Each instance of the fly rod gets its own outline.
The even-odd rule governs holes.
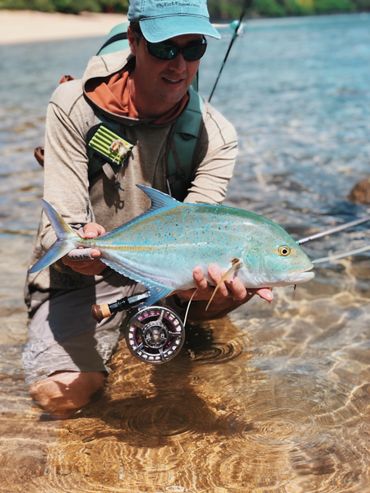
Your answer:
[[[247,11],[250,7],[252,3],[252,0],[245,0],[244,6],[237,24],[234,28],[234,32],[229,44],[228,48],[223,61],[212,89],[209,97],[208,102],[211,102],[214,93],[217,86],[225,65],[230,53],[232,47],[235,41],[239,34],[242,23]]]
[[[366,216],[359,219],[348,222],[334,227],[312,235],[308,236],[297,241],[299,245],[318,239],[322,237],[331,235],[338,232],[346,230],[353,227],[364,223],[370,220],[370,216]]]

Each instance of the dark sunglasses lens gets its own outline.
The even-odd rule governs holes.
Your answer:
[[[148,52],[153,56],[159,59],[164,60],[171,60],[175,58],[180,51],[182,53],[185,60],[190,61],[195,61],[200,59],[204,54],[206,50],[207,46],[207,42],[204,38],[200,41],[191,42],[184,47],[180,48],[175,45],[163,42],[153,43],[147,42]]]
[[[201,42],[190,43],[182,49],[182,53],[185,60],[190,61],[195,61],[201,59],[204,54],[206,50],[207,46],[207,44],[205,40]]]
[[[147,42],[148,50],[151,55],[157,58],[164,60],[169,60],[173,59],[177,56],[178,52],[178,48],[176,46],[163,43],[151,43]]]

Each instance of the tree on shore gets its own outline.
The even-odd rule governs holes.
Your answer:
[[[276,17],[287,16],[307,15],[370,11],[370,0],[253,0],[250,9],[250,16]],[[77,14],[82,11],[127,13],[128,0],[15,0],[0,0],[0,9],[7,9],[20,10],[24,9],[51,12],[60,12]],[[246,0],[209,0],[209,8],[211,16],[213,20],[228,20],[238,18]]]

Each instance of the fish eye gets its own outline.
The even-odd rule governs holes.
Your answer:
[[[291,248],[289,246],[283,245],[285,246],[281,246],[278,248],[278,252],[280,256],[286,256],[290,255],[291,251]]]

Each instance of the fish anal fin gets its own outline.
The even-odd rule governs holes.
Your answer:
[[[230,280],[236,277],[237,273],[242,266],[243,264],[242,260],[237,258],[233,258],[231,261],[231,266],[222,276],[220,280],[217,284],[207,305],[205,310],[207,311],[215,296],[219,288],[223,282]]]
[[[149,297],[145,300],[144,305],[148,306],[152,305],[161,299],[167,297],[173,290],[173,289],[159,283],[157,283],[150,279],[146,278],[140,273],[131,271],[129,266],[125,266],[114,261],[114,259],[108,259],[104,257],[100,259],[108,266],[120,274],[130,279],[143,285],[147,289],[149,293]]]
[[[172,294],[173,290],[159,285],[154,287],[153,283],[149,288],[149,297],[145,300],[144,304],[149,307],[154,304],[161,299],[167,297],[171,292]]]

